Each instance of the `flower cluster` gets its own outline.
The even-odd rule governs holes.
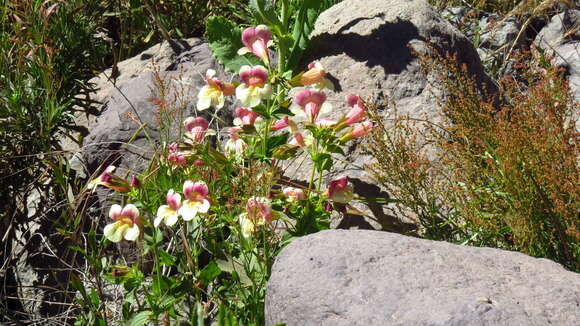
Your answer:
[[[183,194],[186,199],[182,203],[181,199],[181,195],[177,193],[172,189],[169,190],[166,197],[166,201],[167,205],[163,205],[158,208],[156,218],[154,221],[154,226],[158,227],[162,222],[166,225],[172,227],[178,220],[180,215],[184,221],[191,221],[200,213],[207,213],[211,205],[207,198],[208,198],[209,190],[205,182],[201,181],[195,182],[188,180],[183,184]]]
[[[206,84],[198,93],[197,110],[202,111],[212,107],[218,110],[223,108],[226,97],[235,95],[241,105],[235,109],[234,126],[227,129],[229,136],[223,147],[226,157],[235,158],[238,163],[247,158],[246,150],[267,147],[270,133],[287,133],[286,144],[278,144],[279,148],[291,148],[293,153],[302,148],[313,157],[331,157],[330,153],[341,153],[334,148],[356,138],[368,134],[374,125],[367,118],[367,109],[363,100],[357,95],[347,95],[346,102],[351,109],[337,121],[327,116],[333,110],[324,91],[333,88],[333,84],[327,79],[324,67],[318,62],[312,62],[305,71],[288,80],[276,75],[270,76],[270,57],[268,48],[272,45],[272,34],[265,25],[243,30],[242,41],[245,46],[238,51],[239,55],[251,54],[261,59],[264,65],[242,65],[239,71],[240,83],[223,82],[216,77],[216,70],[209,69],[205,76]],[[185,221],[190,221],[209,211],[211,205],[208,198],[209,190],[205,182],[186,180],[183,185],[182,195],[170,188],[165,197],[166,204],[159,206],[152,226],[159,227],[162,223],[170,227],[176,224],[180,217]],[[188,166],[188,158],[194,157],[192,166],[204,163],[197,157],[206,137],[211,134],[210,122],[202,117],[187,117],[183,122],[185,132],[183,142],[167,145],[166,163],[173,168]],[[122,208],[118,204],[112,207],[109,216],[115,221],[105,227],[105,236],[114,243],[123,239],[134,241],[139,237],[141,224],[138,208],[130,204]],[[269,223],[280,216],[273,208],[269,198],[255,196],[248,199],[245,212],[238,216],[243,237],[251,237],[257,227]],[[324,195],[332,202],[345,204],[353,199],[353,188],[346,177],[340,177],[331,181]],[[133,187],[124,180],[112,174],[112,166],[91,183],[91,187],[103,185],[125,193]],[[286,202],[296,206],[308,199],[312,190],[288,187],[281,190]],[[273,97],[274,90],[288,93],[288,85],[301,88],[295,91],[290,105],[280,103],[281,96]],[[287,107],[292,115],[285,115],[288,111],[275,111],[282,106]],[[263,150],[261,158],[271,152]],[[253,133],[255,138],[244,137]],[[318,167],[321,176],[324,168]],[[324,162],[317,165],[323,166]]]
[[[186,199],[182,203],[181,195],[170,189],[166,196],[166,201],[167,205],[163,205],[158,208],[156,216],[153,223],[154,227],[158,227],[162,223],[168,226],[173,226],[178,220],[180,216],[186,221],[190,221],[196,217],[199,213],[207,213],[211,205],[208,199],[209,190],[204,181],[193,182],[188,179],[183,186],[183,193]],[[128,204],[123,208],[119,205],[115,204],[110,209],[109,216],[114,222],[105,226],[104,230],[104,234],[106,238],[113,242],[118,242],[124,239],[128,241],[135,241],[139,237],[142,224],[139,211],[134,204]]]

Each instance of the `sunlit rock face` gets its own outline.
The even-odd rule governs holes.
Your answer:
[[[266,297],[266,326],[284,323],[289,326],[300,325],[438,325],[442,326],[461,325],[479,326],[488,325],[500,326],[523,325],[580,325],[580,275],[566,270],[560,265],[549,260],[533,258],[523,254],[496,249],[462,246],[404,236],[392,233],[363,230],[330,230],[303,237],[289,244],[277,258],[268,283]]]

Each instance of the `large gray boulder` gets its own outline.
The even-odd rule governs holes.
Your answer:
[[[412,117],[434,122],[441,122],[441,112],[434,95],[442,92],[433,86],[433,75],[424,76],[414,51],[425,54],[429,41],[444,53],[457,56],[459,63],[465,64],[478,83],[485,84],[489,89],[493,89],[490,79],[485,75],[478,55],[469,40],[454,27],[440,16],[439,12],[423,0],[347,0],[339,3],[321,14],[316,22],[304,64],[317,60],[324,66],[335,86],[335,92],[330,92],[328,98],[334,108],[332,117],[337,118],[349,111],[344,98],[347,94],[354,93],[377,105],[385,117],[392,118],[393,112],[385,110],[389,100],[394,101],[399,114],[408,114]],[[335,168],[327,177],[329,179],[345,173],[353,181],[357,195],[373,197],[388,197],[360,167],[371,162],[370,158],[362,154],[361,147],[356,144],[348,149],[347,156],[340,158],[348,163],[337,161]],[[392,217],[394,213],[377,205],[363,205],[358,208],[371,216],[363,221],[355,217],[356,223],[340,223],[341,227],[360,227],[405,232],[408,224],[398,222],[410,222],[400,215],[401,221]],[[288,163],[287,176],[298,181],[308,180],[310,168],[307,160]]]
[[[285,323],[289,326],[298,325],[462,325],[524,326],[543,325],[580,325],[580,275],[566,270],[560,265],[548,260],[529,257],[523,254],[495,249],[462,246],[420,239],[384,232],[356,230],[332,230],[318,233],[298,239],[286,247],[276,259],[267,287],[266,300],[266,325]]]
[[[464,63],[480,83],[486,83],[489,87],[490,80],[484,73],[477,53],[468,39],[449,23],[431,6],[423,0],[372,0],[366,1],[346,0],[323,12],[318,19],[311,37],[307,61],[319,60],[326,69],[337,86],[337,91],[329,97],[335,102],[339,112],[347,111],[344,96],[350,93],[358,94],[380,107],[386,107],[387,99],[394,100],[400,110],[416,116],[422,115],[435,120],[439,118],[440,111],[437,105],[433,102],[432,87],[422,72],[417,58],[412,51],[426,53],[426,43],[430,42],[442,52],[457,56],[460,63]]]

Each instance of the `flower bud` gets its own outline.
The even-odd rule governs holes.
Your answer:
[[[132,176],[130,184],[133,188],[138,188],[140,187],[140,183],[139,179],[135,176]]]

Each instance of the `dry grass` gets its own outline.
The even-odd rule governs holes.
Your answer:
[[[436,159],[422,154],[414,141],[419,129],[397,123],[390,129],[378,128],[369,149],[374,153],[378,163],[370,168],[373,173],[404,205],[416,213],[428,236],[455,241],[462,240],[469,243],[521,251],[530,255],[550,258],[576,271],[580,268],[580,228],[578,214],[580,200],[578,132],[573,114],[578,108],[569,92],[566,81],[561,72],[552,67],[526,68],[521,71],[522,80],[505,79],[501,85],[501,104],[495,99],[484,99],[472,79],[468,78],[464,68],[458,67],[454,60],[435,55],[422,58],[424,68],[438,76],[438,83],[449,95],[439,100],[444,117],[449,123],[445,128],[431,127],[428,140],[439,149]],[[521,67],[535,67],[528,62]]]

